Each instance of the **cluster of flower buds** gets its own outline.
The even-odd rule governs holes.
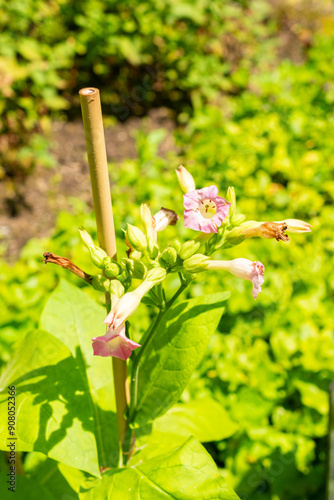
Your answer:
[[[225,271],[241,279],[252,281],[254,300],[258,295],[264,280],[264,265],[258,261],[252,261],[243,257],[230,260],[213,260],[209,257],[219,249],[226,249],[239,244],[247,238],[258,237],[289,241],[286,232],[308,232],[312,229],[308,223],[293,219],[277,222],[244,222],[244,216],[236,213],[236,198],[234,188],[229,187],[225,198],[219,196],[218,189],[214,184],[197,190],[193,176],[181,165],[176,172],[183,193],[185,227],[197,231],[198,235],[183,243],[175,237],[164,249],[159,248],[158,233],[170,225],[175,225],[179,217],[173,210],[163,208],[153,216],[148,204],[142,204],[140,212],[143,229],[129,224],[124,232],[128,255],[118,263],[112,260],[102,249],[95,245],[89,234],[81,227],[80,233],[84,243],[89,250],[92,261],[103,272],[93,277],[92,284],[96,289],[111,293],[112,308],[104,322],[107,326],[107,332],[104,336],[92,338],[94,354],[102,356],[115,356],[126,360],[139,345],[127,337],[125,329],[126,320],[133,314],[142,301],[164,308],[164,295],[161,291],[161,284],[168,273],[178,272],[185,283],[190,282],[199,273],[206,271]],[[133,284],[138,284],[134,290],[128,291]],[[134,283],[133,280],[141,280],[140,284]]]

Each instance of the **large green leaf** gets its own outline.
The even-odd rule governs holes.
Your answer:
[[[167,313],[157,333],[151,343],[150,347],[141,359],[138,384],[138,401],[133,420],[134,425],[144,425],[165,413],[179,398],[187,384],[191,375],[202,358],[206,349],[211,336],[218,324],[224,309],[224,303],[229,296],[229,292],[201,296],[185,301],[173,306]]]
[[[15,492],[18,499],[37,500],[43,499],[44,500],[78,500],[80,485],[88,484],[92,476],[87,477],[86,473],[64,464],[51,459],[39,452],[30,452],[24,458],[24,466],[25,476],[16,474],[15,483]],[[1,500],[13,500],[13,493],[3,487],[1,491]],[[5,478],[8,473],[8,465],[5,460],[0,460],[3,463],[0,466],[0,472]]]
[[[80,495],[80,500],[103,500],[107,499],[118,500],[202,500],[237,500],[238,497],[219,474],[215,463],[199,442],[194,438],[190,438],[177,449],[159,456],[133,467],[121,469],[114,469],[104,474],[102,479],[94,482],[95,487],[87,492]]]
[[[41,453],[35,452],[27,454],[24,459],[24,468],[25,474],[24,479],[28,479],[30,484],[35,483],[36,487],[40,486],[47,490],[49,495],[51,495],[53,500],[63,499],[64,500],[74,500],[79,498],[77,493],[79,489],[76,484],[79,480],[83,485],[86,478],[84,472],[64,464],[51,459]],[[67,480],[66,474],[70,473],[70,481]],[[27,494],[24,498],[30,498]],[[63,470],[66,472],[64,476]]]
[[[104,467],[116,466],[119,455],[118,450],[117,423],[115,412],[114,393],[112,367],[110,358],[105,358],[93,356],[91,337],[105,334],[105,329],[102,323],[106,314],[105,310],[81,290],[65,281],[61,281],[59,285],[47,302],[41,318],[41,327],[49,332],[64,343],[70,350],[75,359],[77,368],[86,386],[86,392],[90,394],[89,400],[94,418],[96,439],[99,453],[100,465]]]
[[[187,436],[192,435],[201,442],[218,441],[225,439],[233,435],[239,427],[236,423],[231,420],[227,411],[216,401],[208,396],[189,403],[175,405],[163,416],[157,419],[154,423],[154,432],[179,434]]]
[[[28,334],[21,342],[12,360],[8,365],[0,380],[1,393],[0,398],[0,441],[2,449],[7,450],[8,439],[9,435],[7,429],[8,386],[15,386],[16,395],[15,404],[16,413],[15,446],[17,451],[40,451],[54,459],[99,476],[99,468],[94,429],[94,424],[89,403],[89,394],[74,360],[68,348],[60,341],[48,333],[41,331],[35,331]]]
[[[201,442],[218,441],[225,439],[235,433],[239,427],[236,423],[231,420],[226,410],[216,401],[210,397],[205,397],[189,403],[176,404],[164,415],[155,420],[153,424],[148,424],[136,432],[135,452],[130,459],[129,464],[132,466],[169,451],[181,445],[186,437],[192,436]]]

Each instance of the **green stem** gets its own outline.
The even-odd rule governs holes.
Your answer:
[[[156,289],[158,298],[161,310],[162,308],[162,311],[165,307],[166,303],[164,298],[164,294],[163,285],[164,284],[160,283],[155,287]]]
[[[131,386],[131,391],[129,419],[130,424],[134,419],[137,405],[138,395],[138,378],[140,362],[141,359],[147,350],[153,339],[160,325],[162,320],[167,312],[179,296],[187,286],[186,282],[182,281],[181,286],[170,300],[166,304],[165,309],[160,311],[156,319],[149,328],[144,335],[142,339],[142,345],[136,357],[133,361],[132,367]]]

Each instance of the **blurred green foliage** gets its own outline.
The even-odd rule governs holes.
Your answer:
[[[180,127],[174,132],[177,149],[163,158],[156,155],[165,130],[146,131],[144,123],[137,135],[137,157],[110,167],[119,252],[125,251],[120,226],[125,227],[127,222],[140,225],[139,204],[149,200],[153,212],[164,206],[183,211],[174,169],[182,162],[196,178],[197,187],[216,183],[223,197],[229,184],[236,187],[238,209],[250,220],[281,220],[297,217],[313,224],[312,235],[291,235],[291,243],[252,239],[224,253],[224,258],[244,257],[262,262],[266,268],[264,289],[254,304],[250,283],[223,274],[201,273],[191,291],[194,296],[225,288],[232,291],[225,314],[203,360],[183,397],[186,402],[211,394],[223,405],[236,428],[232,437],[206,445],[227,478],[243,500],[317,500],[324,497],[328,405],[327,388],[334,375],[333,293],[334,165],[334,99],[333,36],[328,36],[333,25],[330,16],[297,11],[298,2],[288,2],[283,12],[274,4],[259,1],[231,2],[171,2],[149,1],[124,4],[112,1],[76,2],[47,2],[29,0],[3,4],[7,29],[0,36],[0,67],[5,79],[0,107],[4,116],[1,152],[4,158],[2,177],[33,167],[32,131],[46,131],[50,117],[69,108],[71,93],[86,85],[109,87],[105,101],[115,113],[142,113],[152,104],[167,103],[179,112]],[[60,213],[52,238],[29,241],[16,265],[0,264],[1,361],[4,366],[22,335],[36,327],[46,298],[65,271],[51,265],[42,269],[40,259],[45,250],[69,257],[87,272],[94,272],[87,253],[82,247],[77,227],[82,225],[96,238],[94,217],[82,202],[74,199],[71,213]],[[297,63],[284,58],[278,62],[282,18],[290,20],[303,56]],[[179,234],[190,237],[181,220],[176,228],[170,227],[160,236],[165,243]],[[150,320],[146,306],[136,311],[138,333],[144,330]],[[96,298],[98,294],[74,277],[66,276]],[[26,163],[13,152],[13,144],[26,150]],[[323,31],[314,36],[308,25],[317,20]],[[144,87],[146,93],[142,101],[140,91]]]
[[[329,1],[323,0],[306,8],[303,0],[272,2],[261,0],[202,0],[188,1],[136,0],[126,3],[113,0],[76,1],[54,0],[47,2],[40,0],[1,0],[0,37],[0,70],[1,80],[0,111],[1,116],[0,167],[0,178],[13,178],[30,172],[36,164],[48,165],[51,161],[46,156],[47,144],[41,149],[41,138],[37,145],[32,138],[35,133],[41,134],[49,130],[51,117],[59,117],[79,107],[70,105],[77,102],[77,92],[81,87],[93,85],[102,89],[107,114],[114,114],[123,121],[131,114],[142,114],[153,105],[166,104],[177,111],[181,120],[185,120],[198,98],[211,102],[219,102],[222,94],[238,94],[249,87],[250,77],[275,66],[284,53],[290,53],[289,43],[293,44],[296,57],[303,58],[306,50],[313,41],[313,31],[329,32],[333,27]]]

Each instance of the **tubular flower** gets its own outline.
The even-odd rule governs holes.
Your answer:
[[[121,324],[116,330],[109,329],[104,336],[96,337],[92,338],[93,344],[93,351],[94,355],[105,357],[110,356],[116,357],[121,359],[125,361],[129,358],[133,350],[141,346],[140,345],[128,338],[125,334],[125,325]]]
[[[156,238],[157,232],[163,231],[169,225],[174,225],[176,224],[178,219],[178,215],[172,210],[163,207],[154,215],[153,219],[154,219],[153,225],[154,231],[155,240]]]
[[[218,232],[218,229],[228,214],[230,205],[225,199],[218,196],[218,189],[214,184],[212,186],[189,192],[184,195],[184,204],[185,210],[184,214],[185,226],[192,229],[206,233]]]
[[[107,316],[103,323],[107,324],[109,329],[115,330],[126,321],[128,317],[132,315],[136,310],[145,294],[155,285],[161,282],[165,278],[166,274],[165,269],[159,268],[154,268],[148,272],[145,279],[134,291],[126,293],[122,296]]]
[[[267,239],[271,239],[275,238],[276,240],[289,241],[289,237],[284,233],[288,230],[288,225],[284,222],[279,222],[279,223],[267,221],[268,222],[254,222],[253,225],[251,221],[247,223],[243,223],[247,226],[242,229],[242,234],[246,238],[257,237],[261,237]],[[244,226],[241,224],[240,228]]]
[[[232,244],[240,244],[245,238],[260,237],[268,239],[273,239],[285,241],[289,241],[289,236],[284,232],[311,232],[311,225],[303,221],[294,219],[287,219],[284,221],[273,222],[269,221],[264,222],[252,221],[248,221],[243,223],[238,227],[229,232],[226,240]]]
[[[265,270],[264,266],[261,262],[257,261],[253,262],[247,259],[243,258],[239,258],[229,261],[216,261],[214,260],[207,262],[207,269],[218,270],[225,270],[229,272],[233,275],[239,278],[247,280],[252,281],[253,285],[253,289],[252,291],[254,299],[256,299],[258,294],[261,290],[261,286],[264,281],[263,275]]]
[[[284,221],[279,221],[278,224],[282,224],[282,223],[287,225],[287,227],[286,231],[294,233],[311,232],[312,230],[312,226],[308,223],[301,220],[295,219],[287,219]]]

